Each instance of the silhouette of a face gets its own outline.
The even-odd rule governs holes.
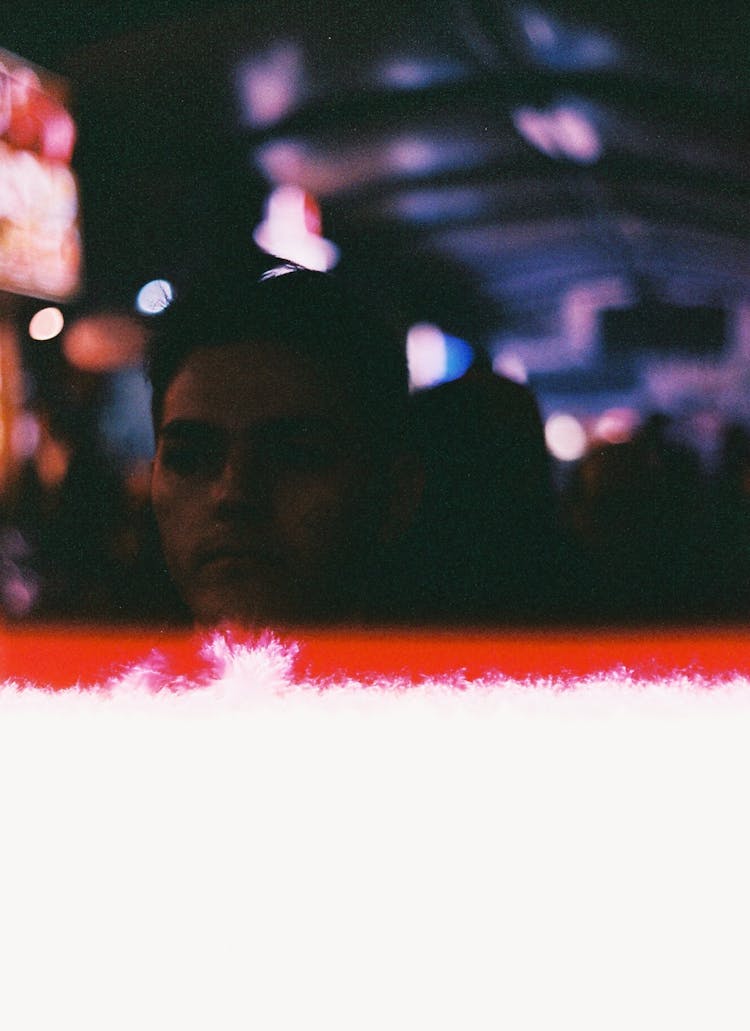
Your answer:
[[[372,465],[356,410],[332,376],[287,347],[262,341],[194,350],[166,390],[152,476],[152,500],[169,571],[198,623],[208,625],[227,620],[248,623],[302,623],[337,617],[346,601],[357,566],[374,541],[380,516]]]

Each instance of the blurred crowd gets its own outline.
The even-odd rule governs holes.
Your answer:
[[[411,446],[421,457],[425,475],[424,497],[415,523],[373,592],[373,615],[380,623],[505,625],[519,623],[654,623],[744,619],[750,610],[750,432],[741,425],[725,425],[718,456],[709,470],[694,449],[678,439],[669,418],[654,413],[621,443],[594,442],[585,455],[554,479],[537,404],[529,390],[478,364],[459,380],[412,395]],[[125,464],[106,449],[95,422],[96,406],[84,402],[63,414],[39,408],[33,415],[33,439],[17,475],[4,487],[0,523],[0,608],[6,620],[79,621],[128,624],[179,623],[187,618],[166,575],[148,503],[148,462]]]
[[[750,611],[750,433],[743,425],[725,424],[712,464],[681,438],[678,425],[662,413],[650,414],[617,444],[594,439],[581,459],[553,469],[537,406],[529,390],[479,367],[457,381],[414,396],[416,438],[427,463],[427,492],[415,536],[410,582],[418,585],[417,615],[436,622],[601,624],[622,623],[674,623],[743,620]]]

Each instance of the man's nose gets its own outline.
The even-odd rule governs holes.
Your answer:
[[[247,448],[233,448],[228,453],[221,469],[212,484],[212,502],[219,513],[233,513],[250,514],[262,512],[267,507],[269,493],[267,477],[251,450]]]

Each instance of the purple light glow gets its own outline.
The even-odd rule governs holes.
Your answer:
[[[513,123],[520,135],[531,145],[543,153],[554,158],[566,158],[580,164],[593,164],[601,157],[603,147],[598,131],[590,119],[578,108],[565,103],[544,111],[529,107],[519,107],[512,114]]]

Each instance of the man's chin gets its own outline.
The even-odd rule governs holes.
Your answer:
[[[298,600],[281,591],[272,591],[259,588],[249,592],[246,584],[244,590],[230,590],[226,585],[210,587],[192,593],[187,599],[196,625],[203,628],[213,628],[224,625],[257,629],[261,628],[287,626],[307,622]]]
[[[313,592],[305,592],[304,599],[283,593],[258,592],[251,597],[245,595],[234,596],[206,591],[187,599],[196,625],[202,628],[215,628],[226,624],[240,628],[256,629],[330,625],[341,621],[342,613],[341,607],[335,605],[328,592],[321,597]]]
[[[230,625],[239,628],[257,629],[263,627],[273,627],[285,625],[291,621],[286,611],[281,606],[258,602],[253,603],[243,602],[230,603],[225,600],[220,603],[215,603],[211,600],[202,600],[196,602],[192,607],[195,622],[198,627],[207,629]]]

